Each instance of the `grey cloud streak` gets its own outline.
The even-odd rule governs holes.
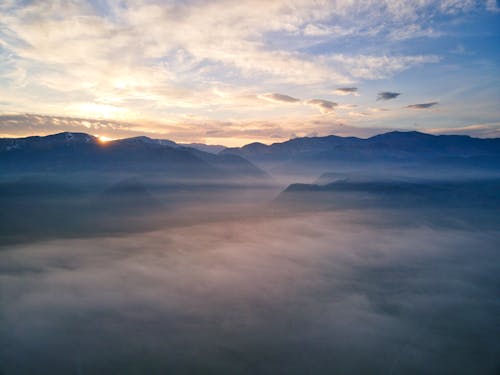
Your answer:
[[[284,94],[276,93],[266,93],[258,96],[259,97],[264,99],[267,100],[275,102],[294,103],[300,102],[300,99],[295,98]]]
[[[401,95],[401,93],[384,91],[386,92],[379,92],[377,96],[377,100],[389,100],[394,99]]]
[[[307,104],[315,106],[319,108],[322,113],[328,113],[333,112],[335,107],[339,105],[337,103],[326,100],[320,99],[312,99],[306,101]]]
[[[424,103],[408,105],[406,108],[413,109],[427,109],[432,107],[438,104],[438,102],[430,102],[428,103]]]
[[[334,90],[334,93],[338,95],[357,95],[358,93],[358,88],[356,87],[342,87]]]

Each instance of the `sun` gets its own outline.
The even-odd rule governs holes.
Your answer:
[[[102,143],[106,143],[112,140],[113,139],[105,136],[102,136],[98,135],[97,137],[100,142]]]

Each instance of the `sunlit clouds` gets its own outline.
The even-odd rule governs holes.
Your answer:
[[[464,2],[431,0],[396,2],[387,0],[357,1],[279,1],[209,2],[176,2],[134,1],[114,2],[58,1],[25,3],[10,1],[0,3],[0,113],[5,116],[31,114],[51,117],[120,122],[120,130],[110,129],[106,136],[119,137],[123,127],[171,138],[184,134],[183,141],[220,140],[239,145],[250,137],[265,142],[286,138],[297,131],[295,123],[303,123],[305,128],[314,128],[316,122],[333,121],[330,126],[316,126],[315,131],[322,135],[340,123],[356,128],[397,127],[445,128],[470,126],[478,122],[491,123],[498,119],[498,66],[489,40],[499,36],[487,24],[499,20],[496,2],[468,1]],[[428,103],[430,98],[440,103],[441,111],[421,123],[410,106],[416,103]],[[390,111],[369,111],[376,106],[376,95],[388,88],[405,94],[390,101]],[[0,135],[42,133],[35,126],[12,129],[2,119]],[[241,138],[225,129],[228,122],[244,129],[251,123],[250,133]],[[475,25],[469,37],[482,37],[482,44],[463,39],[463,23]],[[456,79],[477,64],[475,81]],[[468,106],[457,106],[465,94],[469,96]],[[469,53],[451,53],[458,45]],[[433,76],[437,74],[441,78],[438,86]],[[488,29],[491,39],[483,37]]]

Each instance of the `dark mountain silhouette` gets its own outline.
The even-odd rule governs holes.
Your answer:
[[[437,167],[442,166],[447,168],[464,167],[494,169],[500,168],[500,138],[488,139],[481,139],[460,135],[432,135],[414,131],[408,132],[395,131],[364,139],[353,137],[342,137],[336,136],[296,138],[285,142],[266,145],[259,143],[254,143],[238,148],[227,148],[218,154],[223,155],[229,154],[242,156],[262,167],[275,172],[285,172],[291,170],[304,170],[311,169],[312,174],[322,173],[333,165],[342,169],[356,165],[379,164],[389,165],[394,164],[410,164],[414,166]]]
[[[290,185],[278,195],[275,201],[281,205],[296,208],[316,209],[325,210],[339,208],[371,208],[375,207],[392,208],[422,208],[426,207],[439,208],[486,208],[496,210],[500,207],[500,178],[487,179],[447,181],[431,180],[409,181],[398,180],[374,181],[362,181],[345,179],[322,185],[318,184],[304,184],[296,183]]]
[[[153,139],[146,137],[137,137],[106,142],[104,143],[94,136],[83,133],[71,133],[67,132],[41,137],[40,136],[12,139],[0,139],[0,169],[5,173],[42,172],[78,172],[87,171],[113,173],[133,174],[157,173],[166,178],[194,179],[246,177],[257,178],[267,177],[265,173],[246,160],[239,156],[231,155],[216,155],[187,147],[182,147],[171,141]]]

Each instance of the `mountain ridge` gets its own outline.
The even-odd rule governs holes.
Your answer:
[[[266,174],[250,162],[239,156],[218,155],[179,145],[172,141],[154,139],[147,137],[137,137],[104,141],[90,134],[82,133],[64,132],[45,136],[34,136],[22,138],[0,138],[0,169],[5,172],[15,173],[24,172],[54,172],[93,171],[113,173],[161,173],[172,177],[193,178],[226,178],[239,177],[266,178]]]
[[[333,135],[308,137],[310,136],[293,138],[286,141],[273,143],[269,145],[259,142],[253,142],[240,147],[228,147],[221,152],[225,152],[249,149],[253,150],[257,148],[265,148],[282,147],[285,145],[301,144],[306,145],[316,142],[320,142],[324,143],[333,141],[344,142],[366,142],[370,143],[384,141],[399,141],[403,139],[433,140],[442,139],[485,141],[485,143],[495,142],[500,144],[500,138],[476,138],[468,135],[438,134],[437,135],[416,131],[391,131],[384,133],[378,134],[367,138],[363,138],[351,136],[343,136]]]
[[[408,166],[431,169],[439,166],[456,169],[461,167],[499,170],[500,164],[500,138],[475,138],[464,135],[435,135],[414,131],[407,132],[393,131],[366,138],[344,137],[333,135],[322,137],[310,137],[296,138],[283,142],[266,145],[258,143],[253,143],[240,147],[227,148],[218,154],[236,154],[254,163],[265,170],[280,174],[295,173],[311,170],[311,175],[317,174],[336,169],[340,171],[355,167],[374,165],[387,169],[391,165]]]

